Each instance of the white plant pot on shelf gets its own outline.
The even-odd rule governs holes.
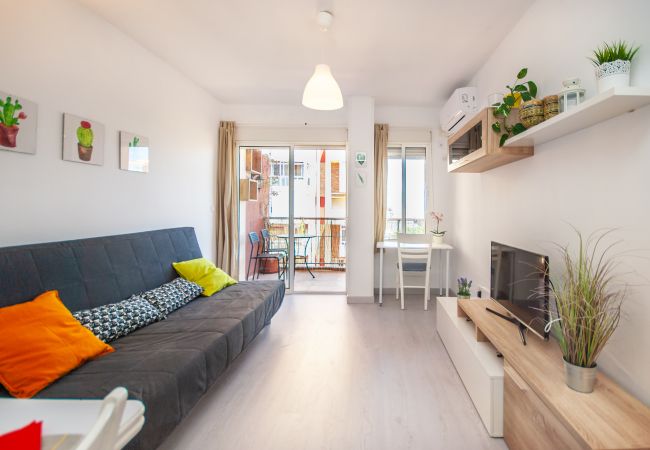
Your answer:
[[[610,89],[617,87],[628,87],[630,84],[630,79],[631,61],[617,60],[612,62],[607,62],[602,64],[596,68],[596,75],[598,83],[598,92],[602,93]]]
[[[432,236],[432,243],[435,244],[443,244],[444,242],[444,234],[437,234],[433,233]]]

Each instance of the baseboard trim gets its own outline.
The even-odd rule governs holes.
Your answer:
[[[430,287],[430,292],[433,297],[441,296],[445,296],[445,288],[442,289],[442,294],[440,294],[440,289],[437,287]],[[423,289],[415,288],[405,288],[405,294],[423,294]],[[384,296],[389,295],[395,295],[395,287],[386,287],[382,289],[382,291]],[[451,288],[448,295],[452,297],[457,295],[455,293]],[[379,289],[375,287],[374,291],[375,295],[379,295]]]
[[[350,304],[370,304],[375,303],[375,299],[374,296],[349,296],[348,294],[347,299],[347,303]]]

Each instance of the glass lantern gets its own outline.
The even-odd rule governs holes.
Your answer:
[[[560,112],[564,112],[572,109],[576,107],[584,101],[585,89],[581,88],[580,79],[577,78],[562,81],[563,87],[562,91],[558,94],[559,100]]]

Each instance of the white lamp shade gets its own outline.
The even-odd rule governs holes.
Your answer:
[[[335,110],[343,107],[343,99],[340,87],[332,75],[329,66],[325,64],[318,64],[312,76],[306,84],[303,95],[302,103],[305,107],[318,110]]]

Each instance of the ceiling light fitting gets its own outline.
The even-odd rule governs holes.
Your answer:
[[[332,74],[329,65],[325,64],[317,64],[313,74],[307,83],[304,89],[302,101],[303,106],[311,109],[320,110],[336,110],[343,107],[343,97],[339,86]],[[333,17],[332,13],[328,11],[320,11],[317,17],[318,24],[324,32],[328,30],[332,23]]]

